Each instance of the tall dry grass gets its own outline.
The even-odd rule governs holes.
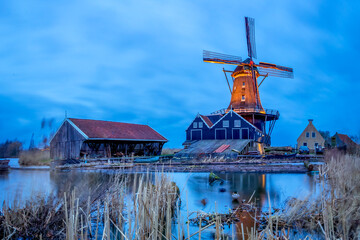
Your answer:
[[[179,188],[164,174],[159,173],[154,175],[146,174],[136,176],[132,182],[118,174],[107,183],[90,190],[80,187],[64,190],[58,195],[52,195],[45,197],[40,196],[29,201],[24,206],[14,203],[10,206],[4,202],[0,216],[0,238],[9,239],[119,239],[201,239],[205,230],[214,228],[214,239],[235,239],[235,235],[224,235],[223,229],[225,225],[220,214],[215,213],[213,218],[205,224],[199,223],[199,231],[190,233],[189,212],[185,218],[189,219],[184,223],[180,212]],[[238,239],[290,239],[291,231],[295,229],[302,229],[308,232],[313,231],[325,239],[357,239],[360,235],[360,161],[359,157],[339,155],[326,156],[326,163],[320,170],[318,178],[322,187],[321,192],[316,199],[297,200],[293,199],[289,201],[285,210],[279,213],[270,212],[261,214],[266,220],[266,224],[260,230],[256,210],[253,216],[256,220],[250,230],[240,222]]]
[[[50,158],[50,152],[49,150],[31,149],[33,150],[22,151],[20,152],[19,159],[19,164],[23,166],[49,166],[50,164],[51,159]]]
[[[84,239],[172,239],[172,221],[178,205],[179,191],[176,185],[163,174],[157,174],[154,180],[148,175],[137,176],[131,185],[127,179],[118,175],[111,179],[109,185],[99,193],[98,187],[87,194],[87,189],[76,188],[68,192],[63,192],[63,197],[53,194],[47,197],[38,196],[28,201],[22,206],[16,202],[9,205],[4,202],[0,216],[0,239],[65,239],[69,240]]]
[[[320,168],[319,175],[319,180],[321,188],[321,192],[315,200],[308,198],[304,200],[293,199],[289,201],[286,208],[279,217],[287,224],[302,229],[319,232],[325,239],[356,239],[360,238],[360,157],[353,155],[343,155],[340,153],[334,153],[326,156],[326,163]]]

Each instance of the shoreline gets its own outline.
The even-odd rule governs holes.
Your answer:
[[[281,160],[277,161],[261,160],[252,161],[246,160],[247,161],[233,162],[198,162],[194,161],[190,162],[176,162],[154,163],[122,163],[116,164],[112,163],[94,164],[85,164],[85,163],[66,165],[57,166],[52,170],[58,171],[81,170],[119,170],[126,173],[137,172],[155,172],[159,171],[170,172],[240,172],[247,173],[245,172],[258,173],[304,173],[311,172],[303,165],[304,161],[297,161]],[[314,166],[314,171],[317,171],[319,166],[324,163],[318,159],[309,162]]]

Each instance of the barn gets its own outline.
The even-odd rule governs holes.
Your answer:
[[[160,155],[163,146],[168,140],[149,126],[145,125],[118,122],[84,119],[66,118],[62,123],[54,135],[50,142],[50,157],[54,160],[75,159],[88,158],[117,157],[133,155],[138,156],[153,156]]]

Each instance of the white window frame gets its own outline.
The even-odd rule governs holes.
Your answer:
[[[245,102],[246,98],[246,96],[244,95],[242,95],[241,100],[243,102]]]
[[[193,122],[193,128],[198,128],[198,123],[197,122]]]
[[[228,128],[229,126],[229,120],[224,120],[221,122],[223,122],[222,126],[223,124],[223,128]],[[225,123],[227,123],[227,126],[225,126]]]
[[[203,122],[199,122],[198,124],[198,128],[203,128]]]
[[[198,131],[200,131],[201,135],[200,141],[201,140],[203,139],[202,129],[193,129],[190,131],[191,135],[191,140],[193,140],[193,132]]]
[[[312,133],[311,137],[314,138],[316,138],[316,132],[312,132]]]
[[[241,121],[239,118],[238,120],[234,120],[234,127],[236,128],[240,128],[241,126]],[[240,123],[238,125],[235,123]]]
[[[306,132],[306,138],[310,138],[310,132]]]
[[[224,130],[225,132],[225,139],[227,139],[227,132],[226,128],[219,128],[215,129],[215,138],[217,140],[218,140],[220,139],[217,139],[217,135],[216,132],[219,130]]]

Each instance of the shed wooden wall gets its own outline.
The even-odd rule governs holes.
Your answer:
[[[64,159],[78,159],[80,156],[80,151],[82,143],[85,139],[69,122],[65,121],[60,128],[52,140],[50,144],[50,155],[51,159],[57,160]]]

